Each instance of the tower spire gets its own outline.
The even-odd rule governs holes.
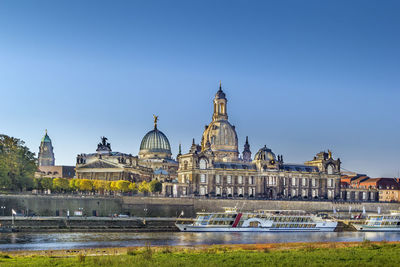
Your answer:
[[[246,141],[244,147],[243,154],[242,152],[243,158],[243,160],[247,162],[250,162],[251,160],[251,153],[250,146],[248,140],[248,136],[246,136]]]

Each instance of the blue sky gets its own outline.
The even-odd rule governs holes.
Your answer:
[[[175,155],[181,141],[183,150],[187,153],[193,137],[199,142],[204,126],[211,121],[212,101],[220,79],[227,94],[230,122],[236,126],[241,151],[247,134],[253,154],[265,144],[277,154],[283,154],[286,162],[301,163],[312,158],[319,151],[332,149],[334,157],[340,157],[344,168],[373,176],[397,176],[400,169],[400,122],[398,105],[400,94],[400,28],[400,1],[97,1],[4,1],[0,2],[0,81],[1,105],[0,132],[23,139],[36,154],[46,127],[53,142],[57,164],[74,164],[76,154],[94,152],[100,136],[107,135],[114,151],[138,154],[141,138],[153,127],[152,114],[160,115],[159,128],[168,136]]]

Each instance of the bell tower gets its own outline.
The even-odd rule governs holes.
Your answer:
[[[220,82],[219,89],[216,94],[214,100],[214,104],[213,121],[224,120],[228,120],[227,109],[227,101],[225,93],[222,90],[221,80]]]
[[[38,161],[38,165],[41,166],[54,166],[55,164],[55,159],[51,140],[47,133],[47,130],[45,130],[45,134],[41,141],[40,147],[39,148]]]

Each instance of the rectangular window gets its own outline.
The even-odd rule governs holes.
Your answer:
[[[306,186],[307,184],[307,180],[308,179],[304,178],[302,180],[302,186]]]
[[[244,188],[240,187],[238,189],[238,195],[243,195],[243,189]]]
[[[232,195],[232,188],[230,187],[227,188],[227,193],[228,195]]]
[[[203,186],[201,186],[200,189],[200,195],[205,195],[206,193],[206,188]]]
[[[252,185],[254,182],[253,178],[254,180],[253,176],[250,176],[248,180],[249,180],[249,184]]]
[[[316,185],[316,179],[312,179],[312,186],[315,187]]]
[[[302,191],[302,196],[305,197],[307,196],[307,192],[304,188]]]
[[[219,184],[220,182],[220,175],[216,175],[216,179],[215,177],[216,181],[216,184]]]
[[[296,179],[294,178],[292,178],[292,186],[296,186]]]
[[[216,193],[217,195],[221,195],[221,188],[220,187],[216,187]]]
[[[200,177],[200,183],[206,183],[206,175],[205,174],[201,174]]]
[[[249,189],[249,196],[254,196],[255,194],[255,188],[251,187]]]
[[[295,189],[292,189],[291,197],[292,195],[292,197],[297,196],[296,191]]]
[[[232,178],[229,174],[227,177],[227,183],[230,184],[232,183]]]
[[[243,182],[243,177],[242,176],[238,176],[238,184],[242,184]]]

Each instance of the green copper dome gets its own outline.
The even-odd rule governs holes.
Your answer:
[[[140,152],[144,152],[157,153],[159,152],[164,153],[171,154],[171,149],[169,141],[165,134],[160,131],[156,128],[155,129],[147,133],[142,140],[140,147]]]
[[[41,142],[47,142],[51,143],[51,140],[47,133],[47,131],[46,129],[44,137],[42,138]]]

